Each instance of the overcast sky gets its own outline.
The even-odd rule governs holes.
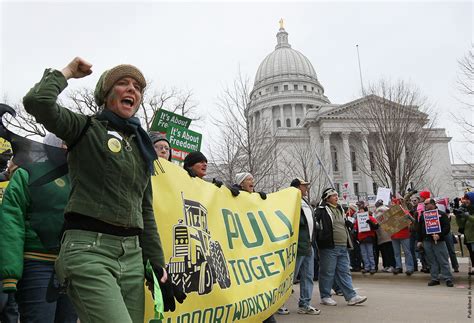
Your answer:
[[[45,67],[63,68],[74,56],[80,56],[92,62],[95,73],[85,79],[70,81],[70,87],[95,86],[101,72],[120,63],[130,63],[138,66],[157,87],[176,87],[194,91],[194,100],[199,103],[199,113],[205,117],[215,112],[217,98],[223,87],[234,79],[239,69],[253,80],[260,63],[275,47],[279,19],[283,18],[292,48],[302,52],[312,63],[328,98],[334,103],[345,103],[360,96],[360,83],[355,44],[359,45],[364,84],[383,78],[402,79],[415,84],[434,106],[439,115],[438,127],[444,127],[453,138],[454,158],[459,163],[463,138],[449,113],[461,113],[456,84],[458,70],[457,61],[467,53],[473,41],[473,6],[471,2],[354,2],[226,2],[203,2],[109,1],[101,2],[31,1],[25,2],[0,0],[0,96],[7,95],[10,101],[17,103],[33,84],[39,80]],[[208,118],[191,128],[203,133],[205,148],[215,132]],[[465,117],[473,121],[474,115],[464,112]]]

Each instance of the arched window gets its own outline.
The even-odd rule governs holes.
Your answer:
[[[353,146],[350,146],[350,156],[352,168],[352,171],[357,171],[357,167],[356,154],[355,150]]]
[[[338,156],[336,148],[333,146],[331,146],[331,153],[332,167],[334,172],[338,172],[339,171],[338,162]]]
[[[279,128],[281,127],[281,120],[277,119],[279,120],[276,120],[276,127]]]
[[[297,118],[296,121],[296,125],[299,125],[301,120],[299,119],[301,118]]]
[[[291,127],[291,119],[287,118],[289,119],[286,119],[286,127]]]

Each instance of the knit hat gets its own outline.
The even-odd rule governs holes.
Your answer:
[[[139,69],[132,65],[122,64],[104,72],[99,79],[96,86],[94,93],[94,98],[96,102],[99,107],[104,104],[108,93],[116,82],[121,79],[125,77],[130,77],[136,80],[142,88],[142,94],[146,86],[146,81],[143,75]]]
[[[193,166],[195,164],[204,161],[207,163],[207,158],[202,153],[198,151],[195,151],[190,153],[185,157],[183,166],[186,170],[187,169]]]
[[[53,133],[49,133],[43,138],[43,142],[46,146],[47,145],[60,148],[62,147],[63,141],[54,134]]]
[[[473,206],[474,204],[474,192],[467,192],[465,195],[470,201]]]
[[[358,209],[357,205],[356,205],[352,203],[349,204],[349,209],[350,209],[355,212],[359,211],[358,210]]]
[[[328,188],[324,190],[321,197],[321,200],[325,200],[331,196],[334,195],[338,195],[337,191],[333,188]]]
[[[170,143],[166,137],[166,135],[159,133],[161,132],[152,131],[148,133],[148,134],[153,145],[157,142],[160,141],[166,141],[170,147],[171,147]],[[170,152],[168,160],[171,161],[171,154]]]
[[[249,176],[253,176],[249,173],[247,172],[243,172],[241,173],[237,173],[235,177],[235,183],[240,186],[243,181]]]
[[[154,144],[159,141],[165,141],[169,143],[168,138],[167,140],[166,135],[162,134],[159,132],[152,131],[148,133],[151,141]]]
[[[298,188],[301,185],[308,185],[311,183],[309,182],[308,182],[300,178],[296,178],[291,181],[290,186]]]
[[[375,203],[375,207],[377,208],[384,205],[384,201],[381,199],[377,200]]]
[[[421,198],[423,201],[431,197],[431,193],[428,191],[421,191],[419,194]]]

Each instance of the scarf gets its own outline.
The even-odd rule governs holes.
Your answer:
[[[139,120],[137,117],[133,117],[126,119],[122,118],[111,111],[107,109],[103,109],[97,116],[97,120],[103,120],[108,121],[111,126],[115,129],[127,135],[131,135],[134,134],[137,141],[138,147],[143,159],[147,165],[149,171],[154,175],[154,169],[153,162],[157,159],[157,155],[155,151],[152,143],[146,131],[142,128]]]

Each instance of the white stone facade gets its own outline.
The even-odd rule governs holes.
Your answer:
[[[267,56],[260,65],[256,74],[253,90],[250,94],[251,101],[249,110],[252,124],[260,124],[264,122],[271,125],[271,136],[277,141],[275,146],[277,163],[275,178],[287,181],[302,174],[288,174],[280,164],[286,158],[291,158],[288,147],[300,143],[306,143],[308,148],[317,151],[336,188],[341,192],[344,181],[349,183],[349,194],[358,196],[363,199],[368,195],[373,195],[376,184],[371,176],[361,171],[360,168],[370,169],[369,159],[361,157],[361,148],[368,156],[370,147],[370,134],[355,126],[354,114],[350,112],[367,102],[365,97],[343,104],[332,104],[324,94],[324,88],[320,83],[312,64],[303,54],[291,48],[288,42],[288,33],[281,27],[277,35],[277,44],[274,51]],[[452,169],[449,157],[448,144],[451,138],[447,137],[444,129],[431,129],[432,150],[433,162],[427,175],[419,189],[429,188],[437,196],[453,196],[455,192],[452,177]],[[317,158],[314,162],[314,167],[318,167]]]

